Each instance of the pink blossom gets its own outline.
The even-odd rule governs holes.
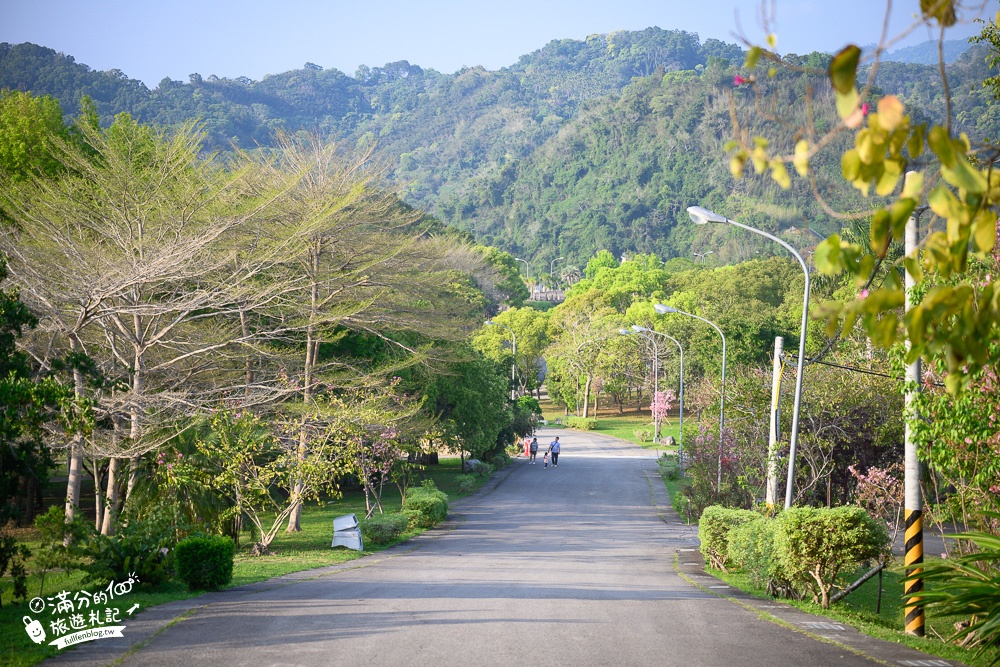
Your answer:
[[[860,300],[864,300],[869,295],[869,291],[868,289],[864,289],[859,292],[859,293],[857,298]]]
[[[866,117],[869,113],[870,109],[870,105],[867,102],[862,104],[861,109],[862,115]]]
[[[733,81],[734,86],[738,86],[746,84],[748,81],[747,79],[739,75],[735,75]]]
[[[971,437],[967,437],[964,439],[965,443],[970,445],[973,444]]]

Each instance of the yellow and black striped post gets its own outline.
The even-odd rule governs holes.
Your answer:
[[[904,562],[907,578],[922,573],[923,553],[922,498],[920,486],[921,468],[915,439],[911,427],[911,421],[918,418],[915,409],[915,401],[921,385],[921,363],[919,357],[906,367],[905,415],[904,424],[904,523],[905,531]],[[920,577],[905,582],[905,633],[920,637],[925,636],[925,619],[922,601],[923,581]],[[904,239],[906,255],[914,259],[918,258],[918,217],[912,216],[907,220]],[[905,275],[906,311],[911,308],[915,299],[915,278],[907,271]],[[907,338],[906,349],[910,350],[910,342]],[[906,179],[912,178],[909,172]]]
[[[904,561],[907,577],[922,573],[923,552],[922,510],[905,509],[905,532]],[[907,634],[921,637],[925,636],[925,617],[919,593],[923,590],[923,579],[914,579],[906,582],[904,594],[905,600],[905,630]]]

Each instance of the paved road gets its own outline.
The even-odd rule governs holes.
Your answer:
[[[125,640],[101,640],[62,655],[53,662],[77,665],[107,664],[118,658],[123,665],[380,665],[644,665],[727,666],[921,664],[904,661],[920,654],[879,642],[871,651],[847,629],[809,617],[787,607],[736,596],[699,570],[695,532],[670,511],[650,453],[608,437],[562,431],[564,444],[558,468],[516,460],[493,489],[457,504],[451,520],[396,552],[366,557],[350,565],[205,597],[179,623],[165,624],[180,609],[156,608],[141,615]],[[781,617],[798,631],[762,618],[771,612]],[[123,657],[128,645],[141,637],[146,643]],[[880,664],[868,658],[882,650]]]

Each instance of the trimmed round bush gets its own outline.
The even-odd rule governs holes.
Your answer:
[[[729,564],[728,555],[728,543],[730,531],[737,526],[753,521],[761,515],[751,510],[734,509],[714,505],[705,508],[699,521],[699,537],[701,544],[700,549],[707,562],[712,566],[726,572]]]
[[[409,527],[409,517],[403,514],[385,514],[383,515],[374,515],[370,518],[361,520],[359,524],[365,542],[381,545],[393,542]]]
[[[217,536],[203,537],[190,537],[178,542],[175,551],[175,572],[180,579],[185,582],[190,590],[218,590],[232,581],[235,544],[229,536]]]
[[[814,601],[824,608],[829,608],[831,593],[839,573],[862,562],[878,558],[888,553],[891,545],[886,528],[860,507],[845,506],[832,508],[797,507],[786,510],[776,518],[777,529],[775,537],[776,554],[791,581],[811,593]]]
[[[425,480],[422,485],[409,491],[403,504],[403,513],[409,517],[412,524],[419,527],[427,528],[432,527],[444,519],[447,515],[447,495],[438,489],[432,480]]]
[[[565,419],[565,425],[572,429],[586,431],[595,430],[597,427],[597,419],[572,416],[570,416]]]
[[[734,527],[728,533],[728,562],[742,569],[753,583],[765,589],[768,594],[777,597],[794,597],[794,592],[788,576],[776,554],[775,543],[777,531],[777,521],[763,516],[759,516],[752,520]]]

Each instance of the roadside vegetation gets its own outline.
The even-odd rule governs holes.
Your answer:
[[[334,518],[346,514],[364,515],[366,510],[363,491],[356,489],[335,500],[310,503],[303,508],[301,532],[279,533],[271,546],[272,554],[265,558],[251,554],[252,543],[243,542],[236,550],[230,583],[222,588],[233,588],[264,581],[287,574],[343,563],[385,550],[427,530],[436,521],[422,525],[403,520],[403,531],[388,541],[378,542],[363,528],[365,554],[341,547],[331,548]],[[0,655],[0,665],[7,667],[27,667],[60,653],[55,647],[27,642],[22,619],[26,611],[24,604],[9,604],[10,584],[9,580],[3,583],[4,603],[0,609],[0,646],[6,647]],[[46,572],[42,582],[37,558],[29,557],[26,564],[29,573],[25,582],[28,598],[52,596],[63,590],[75,591],[96,589],[93,581],[88,582],[86,566],[91,564],[83,557],[77,563],[80,567],[66,567]],[[138,603],[138,613],[151,606],[198,596],[204,590],[191,590],[171,573],[157,584],[140,585],[120,601],[109,605],[127,625],[128,609]],[[457,458],[441,458],[438,464],[424,467],[422,474],[453,501],[476,491],[490,475],[462,473],[462,461]],[[40,532],[33,528],[7,530],[34,554],[43,554],[47,548]],[[402,504],[398,492],[390,492],[383,497],[387,510],[398,516]],[[168,560],[168,574],[172,566]]]

